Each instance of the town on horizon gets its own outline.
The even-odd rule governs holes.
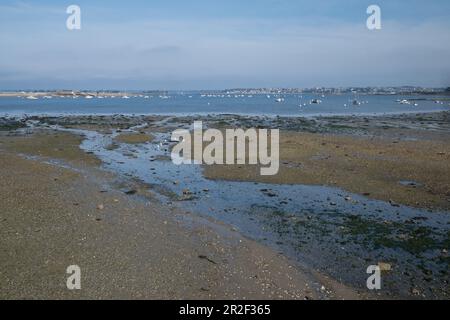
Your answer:
[[[163,90],[159,89],[147,90],[137,90],[103,89],[95,90],[83,89],[79,90],[69,89],[46,89],[48,90],[36,89],[4,90],[0,90],[0,97],[5,96],[19,96],[31,93],[36,94],[50,94],[63,96],[70,95],[79,95],[88,94],[92,95],[117,94],[137,93],[148,94],[164,94],[171,93],[180,94],[191,93],[224,94],[230,95],[241,94],[249,95],[266,94],[302,94],[306,93],[317,94],[344,94],[349,93],[375,95],[418,94],[450,94],[450,87],[430,87],[408,86],[401,86],[373,87],[370,86],[366,87],[325,87],[303,88],[286,88],[282,87],[276,88],[239,88],[195,90]]]

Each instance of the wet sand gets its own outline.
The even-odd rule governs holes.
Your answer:
[[[0,298],[5,299],[157,299],[279,299],[360,298],[356,292],[319,274],[303,271],[277,252],[245,238],[225,225],[200,220],[193,215],[165,207],[138,195],[129,195],[116,188],[119,177],[98,168],[99,160],[79,149],[80,137],[65,133],[50,131],[36,131],[29,134],[1,134],[0,139],[0,177],[1,209]],[[66,287],[66,267],[74,264],[80,266],[82,274],[82,290],[69,291]],[[178,215],[191,222],[180,223]],[[323,284],[327,290],[320,290]]]
[[[430,226],[439,213],[434,214],[428,225],[426,216],[410,216],[401,205],[442,212],[438,220],[444,221],[450,207],[449,192],[450,121],[448,111],[443,113],[370,117],[277,118],[226,115],[194,117],[139,116],[30,117],[28,121],[39,121],[46,130],[23,129],[23,122],[4,124],[0,140],[2,153],[1,188],[7,195],[4,224],[13,232],[5,233],[5,270],[2,283],[8,283],[5,297],[108,298],[270,298],[321,299],[397,297],[408,298],[442,298],[448,296],[448,274],[442,264],[448,264],[448,236]],[[140,145],[156,143],[169,153],[171,144],[154,137],[179,128],[189,128],[194,120],[202,120],[210,128],[279,128],[281,132],[281,162],[279,175],[262,178],[256,166],[207,166],[201,173],[211,181],[236,181],[262,183],[275,186],[320,185],[340,188],[344,194],[338,196],[362,210],[367,204],[377,210],[364,216],[363,212],[338,212],[341,205],[325,199],[325,210],[304,208],[298,213],[283,209],[289,199],[275,198],[276,208],[261,206],[255,208],[265,228],[273,229],[280,237],[275,246],[266,246],[248,239],[229,224],[205,217],[185,208],[194,196],[188,191],[173,198],[182,204],[177,207],[160,201],[155,189],[134,179],[132,174],[119,175],[100,169],[100,159],[79,149],[82,137],[53,129],[44,124],[101,132],[107,136],[116,131],[113,149],[129,144],[123,156],[135,158]],[[387,263],[395,269],[389,278],[393,291],[373,293],[364,288],[365,267],[369,263]],[[65,289],[65,266],[83,263],[89,270],[100,269],[87,277],[87,289],[77,295]],[[302,256],[317,261],[330,256],[330,261],[320,261],[321,268],[295,263],[281,249],[286,244],[302,250]],[[21,207],[45,226],[36,233],[29,230],[27,219],[16,219]],[[363,198],[356,200],[346,196],[345,192],[359,194],[366,198],[390,201],[393,211]],[[149,160],[162,162],[170,160],[164,155]],[[33,289],[49,282],[40,295]],[[357,283],[341,274],[357,274]],[[40,270],[45,281],[31,276]],[[41,266],[45,259],[51,262],[51,267]],[[82,261],[66,263],[72,256]],[[50,251],[60,253],[52,261]],[[47,179],[58,172],[59,176],[53,181]],[[122,131],[139,126],[133,133]],[[391,211],[398,213],[390,218],[385,215]],[[169,183],[179,184],[175,175]],[[30,260],[38,266],[23,265]],[[384,217],[373,221],[373,214]],[[262,193],[272,198],[271,190]],[[22,195],[24,189],[33,196]],[[21,230],[15,239],[14,230]],[[68,239],[75,233],[77,240]]]
[[[336,186],[349,192],[367,196],[372,198],[420,208],[428,208],[446,210],[450,210],[450,138],[427,140],[417,140],[413,141],[378,137],[357,137],[345,135],[317,134],[282,131],[280,139],[280,169],[277,175],[271,176],[261,176],[259,166],[243,165],[226,165],[204,166],[205,176],[211,179],[218,179],[240,181],[251,181],[280,184],[298,184]]]

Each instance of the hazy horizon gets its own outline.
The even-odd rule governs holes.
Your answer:
[[[270,87],[255,87],[257,86],[244,87],[211,88],[207,89],[202,88],[194,89],[175,89],[153,88],[136,89],[130,88],[126,89],[120,88],[28,88],[6,89],[0,88],[0,92],[5,92],[34,91],[38,92],[40,91],[44,92],[49,91],[71,91],[80,92],[87,91],[96,92],[94,91],[103,92],[112,91],[123,92],[127,91],[132,92],[150,92],[154,91],[156,92],[161,91],[184,92],[215,91],[238,90],[249,90],[270,89],[274,90],[278,89],[283,90],[296,90],[294,89],[302,90],[325,89],[342,89],[344,90],[353,88],[357,89],[372,88],[384,89],[391,88],[406,88],[411,87],[411,88],[434,89],[445,89],[450,88],[444,86],[440,87],[424,86],[403,85],[393,86],[372,86],[356,85],[358,86],[334,87],[327,87],[323,86],[311,87],[282,87],[278,86]]]
[[[5,0],[0,5],[0,90],[32,89],[36,90],[65,89],[98,90],[220,90],[228,88],[250,88],[271,87],[278,88],[415,86],[441,88],[450,86],[450,1],[439,0],[431,2],[398,0],[368,1],[355,0],[345,1],[262,0],[256,1],[213,1],[199,0],[187,2],[178,0],[153,3],[141,0],[131,2],[78,0],[70,3],[52,0],[34,1],[21,1]],[[382,12],[382,30],[371,31],[366,28],[367,7],[372,4],[380,5]],[[67,8],[71,3],[81,6],[82,30],[66,30]]]

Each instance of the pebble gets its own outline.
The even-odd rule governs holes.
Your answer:
[[[389,200],[389,204],[390,202],[391,206],[395,207],[399,207],[401,206],[392,200]]]
[[[378,267],[379,267],[381,271],[390,271],[392,266],[391,265],[390,263],[382,262],[378,262]]]
[[[414,288],[411,290],[411,293],[414,295],[420,295],[420,291],[418,289]]]

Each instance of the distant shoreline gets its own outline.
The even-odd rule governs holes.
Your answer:
[[[244,88],[222,89],[174,90],[79,90],[64,89],[58,90],[35,90],[31,89],[21,90],[0,90],[0,97],[18,97],[35,96],[39,97],[48,96],[62,97],[75,96],[103,96],[107,97],[114,96],[119,96],[154,95],[173,93],[181,94],[188,93],[223,94],[236,94],[253,95],[263,94],[280,95],[303,94],[313,94],[336,95],[346,94],[367,95],[450,95],[450,87],[444,88],[432,87],[428,88],[424,87],[401,86],[397,87],[341,87],[337,88],[331,87],[327,88],[323,87],[311,88]]]

